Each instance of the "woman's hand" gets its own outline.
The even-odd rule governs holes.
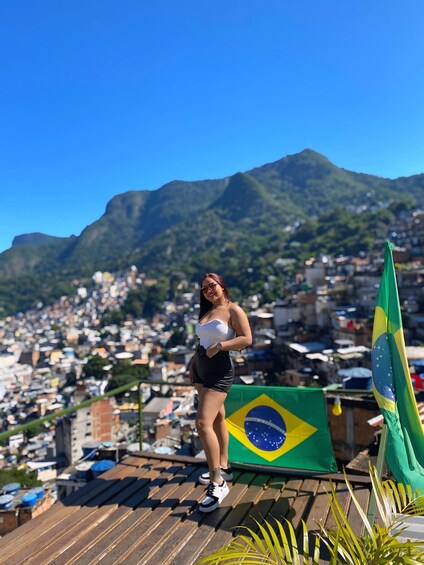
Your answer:
[[[219,351],[217,344],[213,344],[206,349],[206,354],[208,358],[211,358],[216,355]]]

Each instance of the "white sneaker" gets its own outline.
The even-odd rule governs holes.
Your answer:
[[[221,485],[211,482],[207,489],[206,494],[204,499],[199,506],[199,510],[202,512],[207,513],[211,512],[216,509],[229,492],[228,484],[224,480]]]
[[[227,468],[220,468],[220,473],[223,480],[229,482],[233,480],[233,473],[232,469],[229,465]],[[207,472],[200,475],[199,480],[198,478],[199,483],[207,485],[211,483],[210,474],[211,473]]]

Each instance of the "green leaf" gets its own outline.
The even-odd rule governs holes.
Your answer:
[[[297,541],[295,531],[291,523],[286,520],[289,530],[290,539],[292,551],[292,561],[293,565],[300,565],[299,553],[298,550]]]
[[[278,555],[276,549],[272,540],[272,536],[268,533],[267,527],[269,530],[273,531],[273,529],[271,525],[267,522],[265,522],[267,528],[264,527],[260,524],[257,522],[258,525],[262,534],[265,543],[267,547],[267,553],[270,553],[274,559],[277,564],[278,560]]]
[[[361,518],[361,519],[369,534],[370,538],[375,546],[377,545],[373,536],[373,530],[367,518],[366,514],[363,510],[358,501],[356,497],[353,489],[350,483],[347,478],[346,472],[344,470],[345,482],[349,491],[351,495],[351,499],[353,502]]]
[[[271,524],[267,523],[268,528],[273,541],[273,545],[277,554],[279,558],[282,562],[284,558],[283,549],[284,542],[283,538],[280,540]],[[277,525],[281,524],[274,518],[274,519],[277,523]],[[277,556],[276,559],[277,561]]]
[[[281,523],[277,521],[277,524],[282,542],[283,542],[283,546],[285,553],[287,562],[291,562],[291,551],[290,546],[287,535]],[[289,528],[291,525],[286,519],[286,523]]]

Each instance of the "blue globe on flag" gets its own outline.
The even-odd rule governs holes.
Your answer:
[[[386,332],[379,336],[374,345],[372,351],[372,369],[374,386],[381,395],[391,401],[395,401],[394,379],[391,361],[391,354],[388,336]]]
[[[281,415],[274,408],[264,405],[253,407],[248,413],[244,420],[245,433],[249,441],[256,447],[264,451],[274,451],[279,449],[285,442],[287,435],[287,430],[286,425]]]

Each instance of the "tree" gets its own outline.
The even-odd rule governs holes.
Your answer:
[[[87,363],[84,366],[82,370],[82,377],[88,377],[93,376],[94,378],[99,380],[103,378],[105,374],[104,367],[110,364],[110,362],[97,354],[88,359]]]
[[[136,318],[141,318],[143,314],[144,307],[147,296],[147,289],[143,286],[138,286],[140,287],[130,290],[124,303],[122,307],[122,311],[124,314],[128,314]]]
[[[130,360],[123,360],[113,367],[112,371],[112,375],[110,378],[106,388],[106,392],[110,391],[133,382],[133,381],[147,378],[149,372],[147,368],[142,366],[133,365]],[[122,396],[123,393],[117,396]]]
[[[125,315],[123,311],[119,309],[113,310],[107,310],[104,314],[101,320],[101,326],[104,327],[108,325],[116,325],[120,326],[125,320]]]
[[[37,478],[37,473],[34,471],[30,472],[20,469],[13,468],[11,469],[0,469],[0,487],[12,482],[18,482],[22,487],[33,488],[31,487],[41,486],[42,482]]]
[[[59,388],[62,390],[65,388],[75,386],[77,381],[77,379],[75,371],[70,371],[70,372],[66,374],[66,378],[65,383]]]
[[[169,290],[169,283],[167,279],[161,277],[156,284],[152,286],[147,289],[147,295],[143,310],[143,316],[147,318],[151,318],[155,314],[161,310]]]

